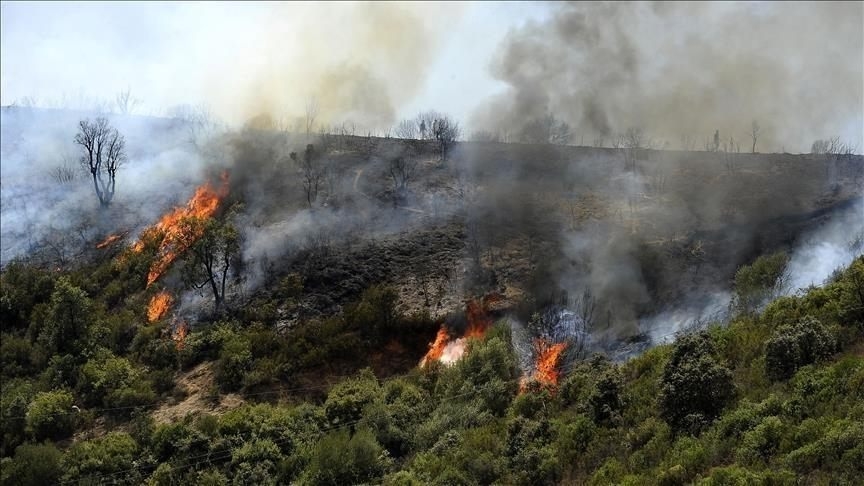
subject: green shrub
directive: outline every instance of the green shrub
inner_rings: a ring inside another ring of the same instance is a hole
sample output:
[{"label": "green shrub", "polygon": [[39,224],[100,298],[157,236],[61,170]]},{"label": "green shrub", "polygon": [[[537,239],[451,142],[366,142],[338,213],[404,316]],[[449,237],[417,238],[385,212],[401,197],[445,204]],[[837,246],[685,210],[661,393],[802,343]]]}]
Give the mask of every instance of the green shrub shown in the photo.
[{"label": "green shrub", "polygon": [[817,320],[811,317],[806,317],[793,324],[783,325],[776,329],[771,338],[766,344],[766,359],[765,364],[767,377],[775,381],[780,381],[790,378],[797,370],[806,365],[824,361],[832,355],[835,349],[835,341],[830,331]]},{"label": "green shrub", "polygon": [[21,418],[26,416],[28,407],[36,393],[32,383],[21,380],[4,380],[0,385],[0,433],[2,433],[2,440],[0,440],[0,458],[11,454],[16,447],[26,439],[26,420]]},{"label": "green shrub", "polygon": [[758,257],[752,264],[740,267],[736,273],[734,280],[735,303],[739,312],[749,312],[753,311],[773,294],[782,276],[789,258],[783,251],[772,254]]},{"label": "green shrub", "polygon": [[354,424],[361,418],[363,409],[379,398],[381,390],[376,378],[370,369],[364,369],[357,378],[348,379],[334,386],[330,391],[324,405],[324,411],[330,423],[337,425]]},{"label": "green shrub", "polygon": [[70,392],[63,390],[48,392],[43,392],[36,395],[28,408],[26,416],[27,430],[36,440],[65,438],[72,434],[75,428],[76,413],[73,409],[74,398]]},{"label": "green shrub", "polygon": [[36,486],[56,483],[64,472],[61,466],[62,453],[53,445],[49,444],[25,444],[16,448],[14,457],[0,466],[0,483],[7,485]]},{"label": "green shrub", "polygon": [[139,452],[138,446],[129,434],[122,432],[111,432],[101,438],[79,442],[70,448],[63,458],[63,466],[65,471],[63,482],[69,482],[88,483],[87,478],[91,476],[99,477],[114,474],[113,479],[121,484],[140,484],[143,474],[142,470],[133,468]]},{"label": "green shrub", "polygon": [[304,483],[320,485],[333,485],[356,484],[378,482],[383,474],[391,466],[391,462],[382,446],[377,443],[372,432],[367,429],[360,429],[352,436],[346,428],[329,434],[319,441],[313,451],[309,465],[303,476]]},{"label": "green shrub", "polygon": [[216,371],[215,378],[221,389],[225,391],[233,391],[238,389],[242,385],[246,373],[251,369],[252,363],[252,354],[249,341],[240,335],[234,335],[224,341],[222,347],[216,366]]},{"label": "green shrub", "polygon": [[664,419],[676,430],[687,430],[696,433],[717,418],[728,403],[734,398],[735,390],[731,371],[720,363],[715,356],[716,350],[709,334],[703,333],[684,336],[675,343],[672,355],[664,369],[661,384],[660,411]]}]

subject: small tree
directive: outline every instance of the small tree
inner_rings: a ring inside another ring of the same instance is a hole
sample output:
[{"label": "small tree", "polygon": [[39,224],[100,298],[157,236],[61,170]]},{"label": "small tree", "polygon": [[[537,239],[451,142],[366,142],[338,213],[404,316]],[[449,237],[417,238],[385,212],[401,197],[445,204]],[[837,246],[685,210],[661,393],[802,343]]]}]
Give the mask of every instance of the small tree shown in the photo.
[{"label": "small tree", "polygon": [[184,280],[189,287],[200,289],[209,286],[213,294],[216,310],[220,310],[224,303],[229,273],[232,268],[236,268],[240,250],[240,239],[239,234],[233,225],[213,219],[205,221],[195,217],[184,220],[181,224],[183,226],[182,233],[188,235],[202,235],[188,250],[189,256],[183,271]]},{"label": "small tree", "polygon": [[139,105],[140,101],[132,95],[130,87],[120,92],[115,96],[115,105],[118,113],[126,115],[132,113],[135,108]]},{"label": "small tree", "polygon": [[[418,135],[420,128],[414,120],[406,120],[401,121],[396,127],[394,133],[396,137],[403,139],[416,139]],[[423,131],[425,131],[425,126],[423,126]]]},{"label": "small tree", "polygon": [[389,166],[389,173],[393,182],[394,191],[397,197],[402,197],[407,189],[407,185],[413,178],[416,172],[417,164],[413,158],[400,155],[391,159]]},{"label": "small tree", "polygon": [[446,116],[442,116],[434,120],[432,127],[433,136],[437,143],[441,161],[446,161],[451,148],[458,138],[460,134],[460,129],[458,123]]},{"label": "small tree", "polygon": [[317,199],[318,194],[323,178],[323,174],[319,165],[319,156],[313,144],[308,144],[301,160],[296,152],[291,152],[289,156],[293,162],[299,166],[302,172],[304,193],[305,191],[308,206],[311,208]]},{"label": "small tree", "polygon": [[811,317],[806,317],[793,324],[780,326],[773,334],[771,338],[766,344],[766,374],[772,381],[780,381],[790,378],[800,368],[806,365],[823,361],[833,354],[835,347],[835,341],[829,330],[816,319]]},{"label": "small tree", "polygon": [[81,158],[82,163],[92,176],[94,187],[102,208],[109,207],[115,193],[116,174],[118,169],[126,159],[125,148],[125,139],[116,128],[111,127],[107,119],[100,117],[94,122],[83,120],[79,122],[79,130],[74,139],[75,143],[81,146],[84,153]]},{"label": "small tree", "polygon": [[676,343],[669,361],[664,367],[661,383],[660,409],[662,417],[675,429],[697,432],[720,415],[722,411],[735,395],[735,389],[732,377],[732,372],[717,359],[715,346],[709,334],[704,333],[682,336]]},{"label": "small tree", "polygon": [[760,127],[757,121],[753,119],[751,126],[752,148],[752,153],[756,153],[757,140],[760,134]]}]

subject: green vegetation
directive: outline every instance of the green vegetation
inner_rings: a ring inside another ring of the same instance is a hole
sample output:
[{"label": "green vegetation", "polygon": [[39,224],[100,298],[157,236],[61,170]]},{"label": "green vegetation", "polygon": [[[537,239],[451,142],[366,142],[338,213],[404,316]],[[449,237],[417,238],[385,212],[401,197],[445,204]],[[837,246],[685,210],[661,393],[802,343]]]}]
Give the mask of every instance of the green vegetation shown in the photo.
[{"label": "green vegetation", "polygon": [[[404,316],[397,310],[394,290],[381,286],[369,288],[340,314],[309,320],[279,331],[272,318],[273,302],[258,302],[257,308],[219,314],[220,321],[195,327],[180,349],[158,325],[145,324],[144,308],[153,291],[143,289],[147,265],[133,261],[55,277],[23,263],[12,264],[2,273],[2,392],[0,406],[2,484],[46,484],[62,482],[129,484],[495,484],[855,484],[864,471],[864,258],[860,258],[824,287],[770,302],[761,313],[745,312],[728,325],[688,335],[621,364],[596,356],[567,368],[556,391],[536,387],[520,393],[520,376],[508,326],[494,326],[483,339],[469,339],[465,357],[449,367],[434,363],[422,370],[414,366],[437,327],[424,316]],[[203,392],[217,402],[223,393],[237,393],[244,401],[230,409],[197,410],[176,421],[158,422],[152,410],[184,398],[178,376],[204,364],[213,372],[213,389]],[[776,281],[778,256],[739,270],[735,286],[742,300],[751,303]],[[368,357],[396,346],[410,347],[408,366],[385,365]],[[271,296],[289,303],[301,282],[288,276]],[[135,275],[137,284],[118,285],[110,293],[97,291]]]}]

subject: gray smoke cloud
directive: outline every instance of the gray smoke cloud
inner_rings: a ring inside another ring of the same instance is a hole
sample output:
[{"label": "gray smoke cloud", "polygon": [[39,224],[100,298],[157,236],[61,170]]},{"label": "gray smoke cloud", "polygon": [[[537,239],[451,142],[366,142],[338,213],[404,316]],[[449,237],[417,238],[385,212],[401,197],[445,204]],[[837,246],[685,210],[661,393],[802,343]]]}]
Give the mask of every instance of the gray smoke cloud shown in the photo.
[{"label": "gray smoke cloud", "polygon": [[683,136],[695,140],[700,150],[717,129],[723,142],[733,139],[745,151],[751,151],[751,122],[756,119],[761,127],[757,151],[806,151],[817,137],[840,136],[862,149],[864,86],[864,5],[859,2],[780,2],[772,3],[662,2],[656,3],[580,2],[556,4],[557,10],[546,22],[534,22],[509,33],[491,67],[492,74],[510,88],[482,105],[474,114],[474,125],[517,136],[527,122],[551,113],[573,125],[578,139],[590,141],[599,136],[612,137],[632,127],[641,128],[661,146],[665,141],[677,147]]}]

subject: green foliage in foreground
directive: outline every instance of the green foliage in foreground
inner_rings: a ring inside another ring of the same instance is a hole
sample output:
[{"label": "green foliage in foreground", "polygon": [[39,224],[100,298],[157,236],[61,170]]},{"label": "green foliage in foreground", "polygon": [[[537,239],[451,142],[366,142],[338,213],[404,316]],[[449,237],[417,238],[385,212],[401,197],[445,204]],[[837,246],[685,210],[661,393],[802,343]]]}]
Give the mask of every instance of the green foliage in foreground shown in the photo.
[{"label": "green foliage in foreground", "polygon": [[[314,370],[322,372],[346,355],[365,353],[397,334],[423,326],[425,321],[398,315],[391,290],[372,288],[343,315],[306,323],[282,334],[264,323],[228,320],[191,333],[182,351],[144,322],[138,306],[147,299],[128,295],[129,307],[116,308],[84,291],[88,282],[69,278],[47,283],[39,271],[18,266],[3,275],[3,315],[12,319],[3,329],[0,417],[2,426],[2,484],[47,484],[66,481],[87,484],[381,484],[390,485],[519,484],[701,484],[857,484],[864,473],[864,262],[860,257],[831,283],[800,296],[776,299],[760,314],[746,313],[730,324],[687,336],[619,365],[597,356],[569,368],[556,391],[534,387],[520,394],[520,377],[507,325],[495,326],[483,340],[469,340],[466,357],[451,366],[435,365],[384,378],[365,368],[314,395],[267,394],[275,386],[295,391],[297,374]],[[150,415],[150,405],[173,399],[176,372],[210,362],[214,375],[214,398],[223,390],[245,394],[246,404],[216,415],[200,411],[175,422],[156,424]],[[94,415],[99,417],[102,431],[93,433]],[[134,339],[109,338],[130,330]],[[86,432],[91,438],[72,438]]]}]

